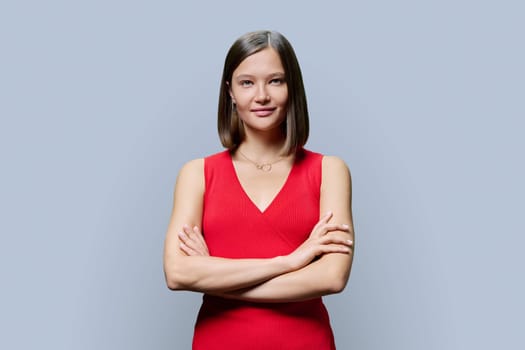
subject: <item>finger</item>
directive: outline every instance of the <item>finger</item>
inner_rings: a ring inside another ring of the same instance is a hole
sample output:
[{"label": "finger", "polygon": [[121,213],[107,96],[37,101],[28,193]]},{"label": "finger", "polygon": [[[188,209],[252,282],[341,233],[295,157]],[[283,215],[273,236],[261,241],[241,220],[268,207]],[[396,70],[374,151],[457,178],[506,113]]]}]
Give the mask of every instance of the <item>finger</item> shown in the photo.
[{"label": "finger", "polygon": [[342,239],[330,239],[319,243],[319,248],[323,253],[330,252],[349,252],[353,250],[353,242],[350,240]]},{"label": "finger", "polygon": [[200,232],[200,228],[198,226],[194,226],[193,229],[193,230],[195,241],[199,248],[201,252],[202,253],[207,255],[209,252],[208,248],[201,231]]},{"label": "finger", "polygon": [[188,225],[184,224],[183,226],[183,230],[188,236],[189,237],[193,234],[193,230]]},{"label": "finger", "polygon": [[321,236],[325,234],[324,227],[327,225],[335,225],[333,224],[328,224],[328,222],[331,218],[334,215],[330,212],[327,212],[314,227],[312,231],[311,236]]},{"label": "finger", "polygon": [[196,226],[193,228],[191,228],[187,225],[183,225],[183,230],[187,237],[187,239],[193,241],[193,245],[198,244],[199,240],[199,233],[194,231]]},{"label": "finger", "polygon": [[189,235],[185,232],[179,232],[178,236],[182,244],[183,242],[185,246],[192,250],[196,252],[200,251],[200,249],[196,241],[192,239],[191,235]]},{"label": "finger", "polygon": [[181,232],[178,232],[178,237],[181,242],[186,242],[190,240],[188,235],[183,231],[179,231]]},{"label": "finger", "polygon": [[326,235],[319,240],[319,243],[325,245],[332,244],[345,245],[343,246],[353,247],[353,241],[339,236],[334,236]]},{"label": "finger", "polygon": [[345,224],[330,224],[326,223],[328,224],[323,225],[320,229],[319,235],[324,235],[328,233],[328,232],[339,231],[349,232],[349,225]]},{"label": "finger", "polygon": [[350,228],[349,225],[345,224],[333,224],[333,226],[331,226],[331,230],[338,230],[348,232]]},{"label": "finger", "polygon": [[321,217],[314,227],[313,226],[312,232],[314,232],[319,229],[322,225],[327,223],[333,215],[334,214],[330,211],[328,211],[328,212],[324,214],[325,215]]},{"label": "finger", "polygon": [[206,243],[206,239],[205,241],[204,236],[198,226],[195,226],[192,230],[196,232],[199,243],[203,250],[206,254],[209,254],[208,246]]},{"label": "finger", "polygon": [[195,232],[195,236],[196,240],[200,242],[200,244],[205,245],[205,241],[201,231],[199,227],[198,226],[194,226],[193,229],[194,234]]},{"label": "finger", "polygon": [[189,256],[194,256],[199,255],[196,251],[187,246],[185,243],[181,242],[179,246],[182,251]]},{"label": "finger", "polygon": [[209,255],[209,251],[201,232],[197,225],[192,228],[191,229],[189,225],[185,224],[181,233],[179,235],[181,239],[189,249],[192,249],[195,253],[195,255],[200,255],[205,256]]},{"label": "finger", "polygon": [[190,240],[187,240],[186,243],[182,241],[180,243],[181,250],[183,250],[187,255],[194,256],[209,256],[209,253],[207,247],[203,247],[196,245],[194,241]]},{"label": "finger", "polygon": [[350,254],[352,250],[352,248],[345,245],[337,244],[324,244],[318,246],[314,248],[313,253],[314,256],[320,256],[325,254],[336,253]]},{"label": "finger", "polygon": [[331,211],[328,211],[319,221],[320,225],[328,223],[328,221],[332,218],[333,214]]},{"label": "finger", "polygon": [[341,253],[348,254],[353,250],[349,247],[344,245],[336,244],[328,244],[330,245],[325,245],[321,246],[320,250],[322,251],[322,254],[335,253]]},{"label": "finger", "polygon": [[194,228],[187,230],[192,233],[190,233],[190,238],[194,241],[200,245],[205,245],[205,242],[202,234],[199,227],[197,226],[192,227]]}]

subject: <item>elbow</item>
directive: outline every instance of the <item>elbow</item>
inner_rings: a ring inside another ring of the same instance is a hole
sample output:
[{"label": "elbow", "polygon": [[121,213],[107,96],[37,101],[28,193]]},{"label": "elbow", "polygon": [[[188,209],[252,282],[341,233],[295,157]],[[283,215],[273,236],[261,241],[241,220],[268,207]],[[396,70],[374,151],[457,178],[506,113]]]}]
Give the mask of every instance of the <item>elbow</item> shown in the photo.
[{"label": "elbow", "polygon": [[343,292],[348,282],[350,276],[351,268],[351,260],[350,263],[343,265],[332,266],[328,268],[328,273],[325,274],[325,285],[327,289],[327,294],[335,294]]},{"label": "elbow", "polygon": [[173,291],[181,291],[179,290],[202,292],[202,288],[201,277],[195,271],[190,268],[190,265],[187,259],[180,259],[175,262],[166,264],[164,269],[167,288]]},{"label": "elbow", "polygon": [[191,290],[191,288],[195,282],[195,276],[192,275],[189,268],[189,263],[186,258],[180,257],[167,257],[164,262],[164,272],[165,280],[167,288],[173,291],[184,290]]},{"label": "elbow", "polygon": [[336,278],[332,280],[328,287],[328,294],[335,294],[340,293],[345,289],[347,282],[347,280],[343,278]]},{"label": "elbow", "polygon": [[168,290],[169,289],[173,291],[183,290],[187,290],[188,289],[188,285],[187,280],[186,282],[183,274],[182,274],[174,268],[165,268],[165,279]]},{"label": "elbow", "polygon": [[335,274],[330,274],[327,276],[329,279],[326,284],[326,294],[334,294],[341,293],[345,288],[347,284],[348,280],[348,275],[344,273],[333,273]]},{"label": "elbow", "polygon": [[180,283],[177,279],[170,276],[166,276],[166,282],[167,288],[173,291],[182,290],[184,289],[182,283]]}]

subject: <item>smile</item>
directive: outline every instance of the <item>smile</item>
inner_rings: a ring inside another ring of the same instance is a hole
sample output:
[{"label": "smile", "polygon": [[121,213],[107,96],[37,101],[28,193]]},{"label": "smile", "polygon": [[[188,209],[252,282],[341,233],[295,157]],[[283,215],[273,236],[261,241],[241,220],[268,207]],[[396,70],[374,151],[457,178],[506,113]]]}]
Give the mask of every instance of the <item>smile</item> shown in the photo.
[{"label": "smile", "polygon": [[265,108],[259,108],[251,109],[251,112],[260,117],[265,117],[271,115],[276,109],[276,107],[267,107]]}]

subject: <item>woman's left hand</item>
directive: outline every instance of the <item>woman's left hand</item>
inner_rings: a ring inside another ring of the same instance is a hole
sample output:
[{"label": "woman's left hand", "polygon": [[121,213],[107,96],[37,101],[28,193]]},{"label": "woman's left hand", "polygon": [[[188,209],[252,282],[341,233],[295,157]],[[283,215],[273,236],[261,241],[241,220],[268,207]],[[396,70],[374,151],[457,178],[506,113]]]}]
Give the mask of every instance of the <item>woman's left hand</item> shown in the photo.
[{"label": "woman's left hand", "polygon": [[180,249],[189,256],[210,256],[206,243],[199,227],[195,226],[191,228],[187,225],[183,225],[183,229],[178,235],[180,243]]}]

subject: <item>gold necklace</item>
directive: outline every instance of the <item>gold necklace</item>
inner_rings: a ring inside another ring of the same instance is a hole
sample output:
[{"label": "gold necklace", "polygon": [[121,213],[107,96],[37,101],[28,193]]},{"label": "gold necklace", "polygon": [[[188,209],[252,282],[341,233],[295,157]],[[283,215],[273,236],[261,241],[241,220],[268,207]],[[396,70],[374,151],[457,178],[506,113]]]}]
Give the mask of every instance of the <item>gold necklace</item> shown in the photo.
[{"label": "gold necklace", "polygon": [[237,150],[246,160],[255,165],[255,167],[259,170],[266,172],[270,172],[272,169],[272,165],[284,159],[283,157],[280,157],[276,160],[272,162],[260,163],[258,163],[254,161],[247,157],[244,153],[239,150],[241,149],[237,149]]}]

